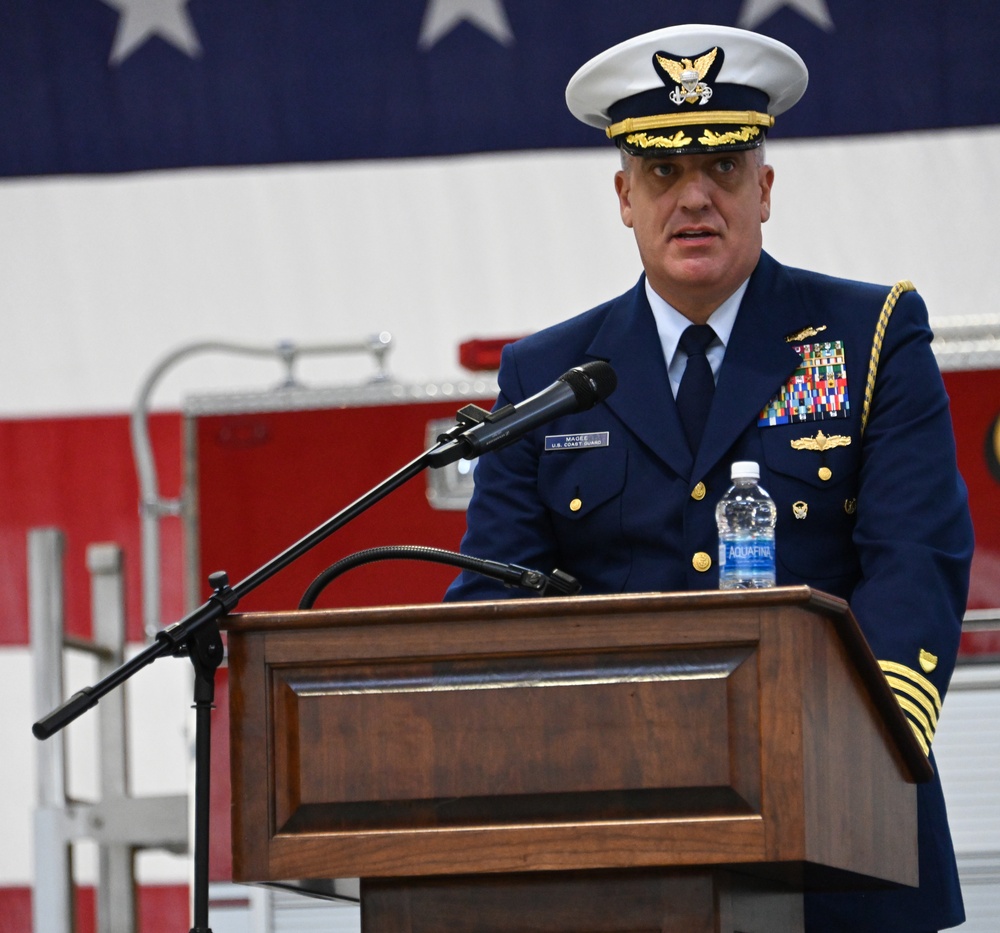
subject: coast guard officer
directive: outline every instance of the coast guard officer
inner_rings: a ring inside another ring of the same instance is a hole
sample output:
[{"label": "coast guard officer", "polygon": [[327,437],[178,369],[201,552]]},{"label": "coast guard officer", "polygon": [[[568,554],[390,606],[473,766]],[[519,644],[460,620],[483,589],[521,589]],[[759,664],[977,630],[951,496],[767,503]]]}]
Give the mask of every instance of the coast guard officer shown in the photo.
[{"label": "coast guard officer", "polygon": [[[726,27],[689,25],[667,28],[619,44],[586,63],[570,81],[565,97],[574,116],[606,132],[621,151],[622,167],[614,179],[623,222],[633,230],[644,272],[630,292],[505,348],[499,375],[501,404],[518,402],[545,388],[569,368],[596,359],[608,361],[618,375],[617,391],[590,411],[559,418],[479,462],[463,550],[473,555],[548,570],[557,567],[580,579],[585,594],[717,588],[715,505],[728,486],[733,461],[758,461],[762,485],[776,501],[777,583],[805,584],[847,599],[925,751],[929,750],[956,657],[973,543],[965,489],[958,474],[948,403],[934,358],[926,308],[911,284],[867,285],[782,266],[762,250],[761,225],[769,218],[774,171],[763,158],[766,129],[802,96],[807,82],[806,66],[792,49],[765,36]],[[806,896],[807,931],[927,933],[955,925],[965,919],[940,783],[918,786],[920,888]],[[468,572],[453,583],[447,599],[492,599],[519,594]]]}]

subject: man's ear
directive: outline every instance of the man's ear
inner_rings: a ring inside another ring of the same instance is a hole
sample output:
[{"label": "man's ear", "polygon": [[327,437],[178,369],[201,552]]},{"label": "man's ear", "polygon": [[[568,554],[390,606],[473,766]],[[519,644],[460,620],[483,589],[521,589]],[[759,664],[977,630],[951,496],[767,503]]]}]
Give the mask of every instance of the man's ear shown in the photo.
[{"label": "man's ear", "polygon": [[761,195],[760,217],[762,223],[766,222],[769,218],[771,210],[771,191],[774,179],[774,171],[772,166],[768,165],[760,166],[759,173],[759,180]]},{"label": "man's ear", "polygon": [[627,227],[632,228],[630,196],[630,184],[631,178],[630,173],[624,170],[620,170],[616,172],[614,180],[615,188],[619,201],[620,215],[623,222]]}]

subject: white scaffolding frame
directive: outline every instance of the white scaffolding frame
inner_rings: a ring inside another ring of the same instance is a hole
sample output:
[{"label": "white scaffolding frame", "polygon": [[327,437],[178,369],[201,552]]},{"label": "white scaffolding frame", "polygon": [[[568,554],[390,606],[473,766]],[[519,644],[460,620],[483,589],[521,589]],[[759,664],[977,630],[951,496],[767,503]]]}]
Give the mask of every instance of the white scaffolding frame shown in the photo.
[{"label": "white scaffolding frame", "polygon": [[[129,795],[126,705],[123,689],[108,694],[97,707],[98,727],[99,798],[91,802],[76,801],[68,795],[68,770],[64,733],[37,744],[37,805],[34,816],[33,933],[72,933],[74,926],[73,879],[71,849],[73,842],[92,839],[98,846],[97,933],[136,933],[134,859],[136,850],[157,848],[182,853],[188,852],[188,799],[187,795],[134,797]],[[125,652],[125,618],[122,549],[116,544],[93,544],[87,548],[87,564],[91,577],[92,640],[68,638],[65,631],[63,565],[66,540],[59,529],[47,528],[28,531],[29,606],[36,712],[39,719],[64,702],[64,656],[68,648],[94,655],[101,679],[123,664]]]}]

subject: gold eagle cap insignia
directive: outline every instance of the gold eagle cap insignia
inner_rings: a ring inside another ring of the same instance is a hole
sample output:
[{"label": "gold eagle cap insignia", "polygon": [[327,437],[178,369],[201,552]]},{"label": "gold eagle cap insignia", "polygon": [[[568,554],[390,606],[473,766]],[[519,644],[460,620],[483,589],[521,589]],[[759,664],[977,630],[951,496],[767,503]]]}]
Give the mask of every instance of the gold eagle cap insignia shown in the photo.
[{"label": "gold eagle cap insignia", "polygon": [[684,80],[684,73],[693,71],[697,74],[698,80],[703,79],[712,65],[718,53],[718,48],[716,47],[693,61],[685,57],[679,62],[656,53],[656,60],[668,75],[678,84],[682,84]]},{"label": "gold eagle cap insignia", "polygon": [[852,442],[852,437],[840,435],[827,436],[820,430],[815,436],[791,440],[790,444],[792,448],[799,450],[805,450],[822,451],[843,446],[849,446]]},{"label": "gold eagle cap insignia", "polygon": [[789,343],[794,343],[817,335],[821,332],[827,330],[827,325],[821,325],[817,327],[810,326],[796,332],[790,334],[785,337],[785,341]]}]

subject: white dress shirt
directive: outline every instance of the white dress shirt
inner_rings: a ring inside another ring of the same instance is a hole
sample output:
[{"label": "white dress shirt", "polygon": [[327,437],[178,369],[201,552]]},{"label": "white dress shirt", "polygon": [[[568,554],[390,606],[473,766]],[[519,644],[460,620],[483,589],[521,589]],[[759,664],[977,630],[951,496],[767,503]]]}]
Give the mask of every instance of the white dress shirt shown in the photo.
[{"label": "white dress shirt", "polygon": [[[645,284],[645,291],[654,316],[667,368],[671,388],[675,398],[687,361],[687,355],[679,346],[681,335],[692,322],[657,294],[652,288],[647,277]],[[716,381],[742,298],[748,285],[748,279],[712,313],[707,322],[716,333],[716,337],[705,351]]]}]

